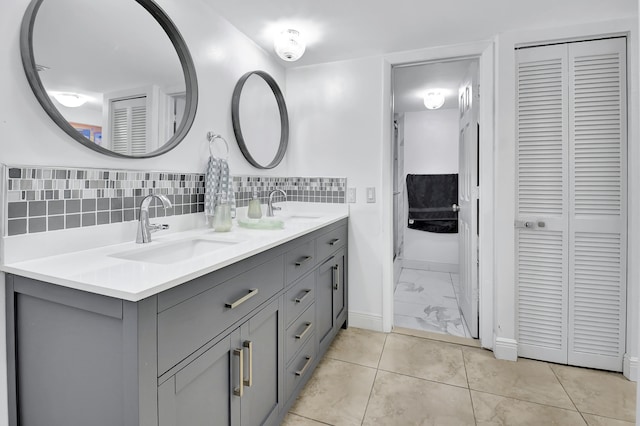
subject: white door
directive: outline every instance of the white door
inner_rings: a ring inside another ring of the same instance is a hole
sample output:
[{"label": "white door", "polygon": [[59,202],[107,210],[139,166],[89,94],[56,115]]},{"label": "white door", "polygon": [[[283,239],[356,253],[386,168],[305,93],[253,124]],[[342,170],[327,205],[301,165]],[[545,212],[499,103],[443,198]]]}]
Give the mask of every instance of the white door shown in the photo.
[{"label": "white door", "polygon": [[460,129],[459,144],[458,219],[460,288],[459,301],[462,315],[473,338],[478,338],[478,244],[478,119],[479,101],[478,78],[478,62],[473,62],[459,91]]},{"label": "white door", "polygon": [[626,290],[626,42],[624,38],[611,39],[522,49],[517,51],[518,67],[516,225],[516,268],[518,315],[518,353],[522,356],[575,365],[621,371],[625,345]]}]

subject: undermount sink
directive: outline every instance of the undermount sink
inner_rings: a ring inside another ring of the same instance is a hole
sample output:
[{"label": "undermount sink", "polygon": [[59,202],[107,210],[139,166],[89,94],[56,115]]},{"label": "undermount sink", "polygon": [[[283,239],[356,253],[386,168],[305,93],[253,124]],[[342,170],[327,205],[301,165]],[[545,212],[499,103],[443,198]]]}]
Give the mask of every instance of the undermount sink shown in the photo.
[{"label": "undermount sink", "polygon": [[284,217],[282,218],[287,222],[295,223],[297,222],[301,222],[305,223],[309,222],[313,222],[321,218],[321,216],[310,214],[292,214],[292,215]]},{"label": "undermount sink", "polygon": [[142,247],[133,250],[112,254],[111,257],[128,260],[164,264],[180,262],[211,253],[231,246],[240,242],[238,241],[217,240],[205,239],[188,239],[164,244],[154,247]]},{"label": "undermount sink", "polygon": [[259,219],[243,218],[239,218],[238,221],[239,226],[250,229],[278,230],[284,228],[284,223],[282,219],[277,217],[265,217]]}]

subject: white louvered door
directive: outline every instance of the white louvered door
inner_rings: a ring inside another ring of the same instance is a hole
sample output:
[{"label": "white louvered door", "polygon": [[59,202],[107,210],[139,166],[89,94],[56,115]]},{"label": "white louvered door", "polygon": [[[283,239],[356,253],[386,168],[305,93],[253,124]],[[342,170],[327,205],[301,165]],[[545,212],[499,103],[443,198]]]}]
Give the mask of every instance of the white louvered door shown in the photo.
[{"label": "white louvered door", "polygon": [[624,352],[626,303],[626,110],[625,39],[620,38],[531,48],[518,50],[517,123],[517,194],[516,271],[518,306],[518,351],[520,356],[576,365],[620,371]]},{"label": "white louvered door", "polygon": [[141,155],[147,153],[147,98],[143,96],[134,98],[117,100],[111,102],[111,135],[110,140],[111,146],[111,150],[119,154],[132,155]]}]

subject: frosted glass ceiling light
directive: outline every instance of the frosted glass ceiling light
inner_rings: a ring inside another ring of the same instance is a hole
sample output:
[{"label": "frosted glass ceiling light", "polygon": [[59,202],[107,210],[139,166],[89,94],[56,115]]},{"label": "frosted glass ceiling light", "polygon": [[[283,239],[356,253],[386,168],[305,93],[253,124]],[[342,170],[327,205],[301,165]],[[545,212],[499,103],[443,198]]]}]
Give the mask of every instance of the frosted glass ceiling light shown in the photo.
[{"label": "frosted glass ceiling light", "polygon": [[74,93],[60,92],[50,93],[58,102],[64,106],[72,108],[79,107],[86,103],[88,99],[87,97],[79,94]]},{"label": "frosted glass ceiling light", "polygon": [[439,91],[428,91],[424,97],[424,104],[427,109],[435,110],[443,106],[445,100],[445,96]]},{"label": "frosted glass ceiling light", "polygon": [[287,29],[276,36],[274,43],[274,48],[279,57],[286,61],[296,61],[304,54],[306,46],[303,40],[301,39],[298,31],[293,29]]}]

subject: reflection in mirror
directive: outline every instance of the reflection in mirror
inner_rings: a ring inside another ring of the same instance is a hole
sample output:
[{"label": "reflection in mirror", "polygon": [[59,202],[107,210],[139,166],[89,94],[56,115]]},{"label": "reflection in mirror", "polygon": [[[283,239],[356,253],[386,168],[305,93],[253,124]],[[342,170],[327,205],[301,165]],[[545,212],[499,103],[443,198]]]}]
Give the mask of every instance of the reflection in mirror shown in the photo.
[{"label": "reflection in mirror", "polygon": [[21,38],[23,61],[31,86],[43,107],[59,126],[77,140],[95,150],[117,156],[150,157],[167,151],[179,143],[192,124],[197,100],[197,87],[192,60],[180,35],[164,12],[150,0],[33,0],[24,17]]},{"label": "reflection in mirror", "polygon": [[234,90],[232,102],[232,119],[234,130],[240,149],[247,160],[255,167],[264,169],[276,167],[284,156],[288,142],[288,116],[283,95],[274,79],[267,73],[263,71],[254,71],[246,74],[239,80]]}]

